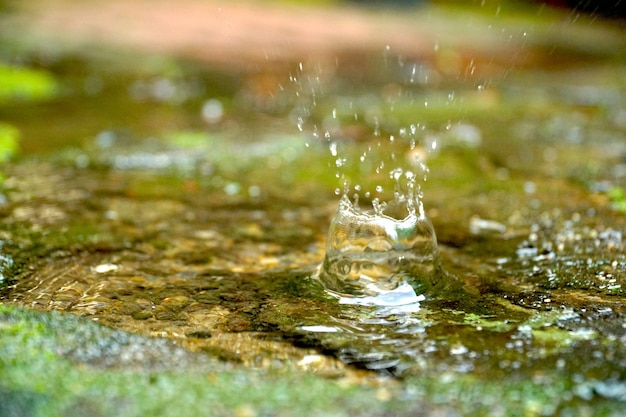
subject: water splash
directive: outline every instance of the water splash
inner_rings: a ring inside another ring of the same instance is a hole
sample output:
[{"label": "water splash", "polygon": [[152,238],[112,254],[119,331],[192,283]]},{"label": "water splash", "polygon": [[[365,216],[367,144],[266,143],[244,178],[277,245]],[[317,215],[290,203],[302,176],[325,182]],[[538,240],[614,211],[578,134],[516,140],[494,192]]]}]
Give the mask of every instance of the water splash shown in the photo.
[{"label": "water splash", "polygon": [[[437,239],[431,221],[426,215],[415,185],[415,177],[410,171],[402,175],[402,170],[396,168],[391,174],[397,181],[394,199],[388,202],[372,201],[372,210],[361,210],[356,199],[352,202],[345,191],[341,198],[337,211],[331,223],[328,236],[325,259],[318,272],[317,276],[329,293],[339,298],[340,303],[385,306],[397,306],[417,304],[425,299],[424,293],[432,286],[438,263]],[[406,191],[401,188],[400,178],[406,179]]]},{"label": "water splash", "polygon": [[[334,171],[339,184],[334,193],[341,196],[336,213],[329,229],[325,258],[316,275],[329,294],[336,296],[341,303],[406,309],[411,310],[422,301],[435,280],[439,261],[435,231],[423,208],[420,183],[427,180],[428,168],[425,163],[429,155],[437,150],[437,140],[429,137],[424,124],[416,122],[398,126],[394,104],[398,98],[389,91],[406,88],[405,94],[411,95],[418,67],[414,66],[409,84],[405,81],[406,71],[391,64],[385,66],[382,85],[379,93],[373,85],[359,94],[330,99],[330,105],[324,102],[324,90],[328,87],[324,70],[318,65],[301,65],[291,77],[297,100],[292,116],[300,132],[307,133],[311,143],[317,142],[327,147],[329,153],[328,168]],[[354,125],[364,128],[359,138],[352,138],[349,133]],[[360,208],[371,203],[371,208]]]}]

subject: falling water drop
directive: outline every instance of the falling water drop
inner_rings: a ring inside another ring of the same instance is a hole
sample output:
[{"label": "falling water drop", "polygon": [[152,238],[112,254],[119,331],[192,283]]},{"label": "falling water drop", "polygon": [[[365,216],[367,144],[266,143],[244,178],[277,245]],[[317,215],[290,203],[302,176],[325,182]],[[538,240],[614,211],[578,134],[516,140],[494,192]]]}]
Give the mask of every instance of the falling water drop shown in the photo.
[{"label": "falling water drop", "polygon": [[409,81],[411,84],[415,83],[415,78],[417,69],[417,65],[413,65]]},{"label": "falling water drop", "polygon": [[332,156],[335,157],[337,156],[337,143],[335,142],[331,142],[329,146],[330,151]]}]

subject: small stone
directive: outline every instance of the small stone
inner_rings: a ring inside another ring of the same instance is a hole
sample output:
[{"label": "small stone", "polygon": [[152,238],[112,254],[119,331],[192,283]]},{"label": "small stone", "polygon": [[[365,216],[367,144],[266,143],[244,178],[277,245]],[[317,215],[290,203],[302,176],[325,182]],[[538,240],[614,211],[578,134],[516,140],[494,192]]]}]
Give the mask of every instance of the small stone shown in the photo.
[{"label": "small stone", "polygon": [[168,297],[162,300],[161,305],[162,306],[172,311],[176,311],[177,312],[181,310],[190,303],[189,297],[181,295],[177,296]]},{"label": "small stone", "polygon": [[152,317],[153,313],[149,310],[143,310],[132,313],[131,317],[136,320],[145,320]]},{"label": "small stone", "polygon": [[154,317],[158,320],[175,320],[177,316],[177,314],[173,311],[172,311],[161,305],[160,305],[155,308],[154,313]]},{"label": "small stone", "polygon": [[204,339],[208,339],[212,337],[212,333],[210,331],[206,330],[197,330],[186,333],[186,337],[193,338]]}]

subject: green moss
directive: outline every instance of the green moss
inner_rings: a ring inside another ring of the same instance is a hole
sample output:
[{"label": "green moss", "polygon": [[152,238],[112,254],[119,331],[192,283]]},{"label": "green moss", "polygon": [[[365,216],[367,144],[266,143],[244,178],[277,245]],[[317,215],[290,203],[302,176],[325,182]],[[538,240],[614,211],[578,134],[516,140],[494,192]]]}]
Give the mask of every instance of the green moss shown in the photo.
[{"label": "green moss", "polygon": [[167,143],[176,148],[189,149],[207,149],[215,145],[213,138],[205,132],[195,131],[172,131],[164,134],[164,137]]},{"label": "green moss", "polygon": [[0,122],[0,163],[4,163],[8,161],[17,151],[19,138],[20,134],[17,128],[9,124]]},{"label": "green moss", "polygon": [[219,370],[206,365],[183,365],[169,357],[162,357],[163,370],[138,366],[104,368],[85,361],[83,356],[73,354],[81,345],[83,352],[93,349],[109,353],[103,347],[112,344],[124,348],[124,340],[140,338],[64,314],[42,313],[0,305],[0,387],[0,413],[21,411],[34,416],[136,416],[141,415],[164,416],[291,415],[363,416],[433,414],[444,412],[477,416],[490,415],[496,408],[506,415],[536,416],[553,414],[561,410],[585,406],[599,416],[617,415],[615,410],[621,410],[620,401],[599,398],[583,401],[576,393],[582,388],[548,370],[535,380],[521,379],[512,374],[503,381],[482,381],[475,375],[450,372],[437,375],[428,374],[406,380],[400,384],[363,385],[290,371]]},{"label": "green moss", "polygon": [[514,328],[515,324],[507,320],[505,321],[493,320],[489,317],[485,317],[471,313],[469,313],[463,318],[463,322],[472,326],[477,327],[491,331],[498,332],[507,332]]},{"label": "green moss", "polygon": [[611,202],[611,206],[617,211],[622,213],[626,213],[626,194],[623,188],[618,186],[615,186],[608,190],[607,194]]},{"label": "green moss", "polygon": [[0,104],[15,101],[38,101],[50,99],[55,96],[59,88],[58,84],[54,76],[47,71],[36,69],[19,67],[6,65],[0,62]]}]

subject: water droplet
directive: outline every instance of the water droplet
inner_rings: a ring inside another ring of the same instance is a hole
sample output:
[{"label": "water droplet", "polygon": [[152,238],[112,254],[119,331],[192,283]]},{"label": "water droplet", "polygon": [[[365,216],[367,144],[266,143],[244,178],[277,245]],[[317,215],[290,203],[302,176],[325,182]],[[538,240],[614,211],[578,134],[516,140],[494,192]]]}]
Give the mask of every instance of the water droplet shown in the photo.
[{"label": "water droplet", "polygon": [[337,144],[336,142],[332,142],[331,144],[330,142],[329,148],[332,156],[336,157],[337,155]]},{"label": "water droplet", "polygon": [[381,204],[380,199],[377,198],[373,199],[372,204],[374,212],[377,216],[382,216],[386,205],[383,201]]},{"label": "water droplet", "polygon": [[297,116],[297,127],[300,132],[303,132],[303,129],[304,121],[302,117],[303,116]]},{"label": "water droplet", "polygon": [[391,171],[390,172],[390,178],[394,179],[397,183],[401,177],[403,173],[403,171],[401,168],[397,168]]}]

